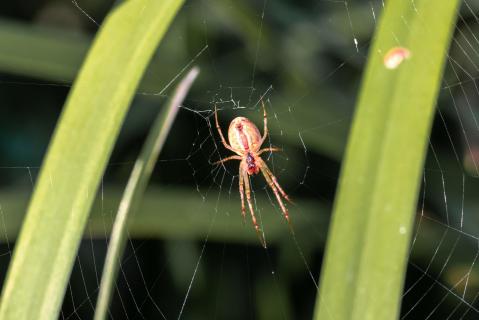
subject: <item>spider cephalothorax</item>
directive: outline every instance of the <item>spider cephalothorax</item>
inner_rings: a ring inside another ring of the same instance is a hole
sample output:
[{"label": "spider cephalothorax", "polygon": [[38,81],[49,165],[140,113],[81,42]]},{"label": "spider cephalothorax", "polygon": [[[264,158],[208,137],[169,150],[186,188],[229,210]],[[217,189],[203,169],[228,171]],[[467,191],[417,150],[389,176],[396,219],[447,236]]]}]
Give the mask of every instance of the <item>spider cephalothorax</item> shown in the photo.
[{"label": "spider cephalothorax", "polygon": [[253,157],[251,153],[248,152],[246,156],[247,171],[249,175],[251,175],[259,173],[259,168],[256,164],[255,158]]},{"label": "spider cephalothorax", "polygon": [[223,144],[228,149],[237,154],[218,161],[217,164],[232,160],[240,160],[239,171],[239,186],[242,208],[242,214],[244,219],[246,212],[244,198],[246,192],[246,197],[253,224],[264,247],[266,247],[265,241],[256,220],[251,199],[249,175],[257,174],[261,171],[270,187],[273,191],[279,204],[285,218],[289,223],[289,216],[288,211],[283,202],[281,196],[290,202],[290,199],[278,183],[276,178],[266,164],[261,158],[260,155],[265,152],[270,152],[281,151],[277,148],[271,147],[261,149],[261,146],[265,140],[268,134],[266,110],[262,102],[264,117],[264,132],[262,136],[255,124],[245,117],[238,117],[232,120],[228,132],[228,136],[229,144],[226,142],[218,122],[217,112],[215,106],[215,116],[216,126]]}]

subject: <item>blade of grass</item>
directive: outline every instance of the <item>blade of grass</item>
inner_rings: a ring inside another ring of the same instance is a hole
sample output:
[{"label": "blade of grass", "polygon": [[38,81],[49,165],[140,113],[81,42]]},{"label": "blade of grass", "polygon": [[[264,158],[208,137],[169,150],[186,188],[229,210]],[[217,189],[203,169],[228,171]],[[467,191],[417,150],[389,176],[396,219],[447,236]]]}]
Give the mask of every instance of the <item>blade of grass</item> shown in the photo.
[{"label": "blade of grass", "polygon": [[69,96],[47,154],[17,243],[4,287],[0,304],[0,319],[57,319],[77,250],[100,179],[129,105],[148,62],[181,4],[182,0],[149,1],[145,0],[131,0],[121,4],[108,16],[99,33]]},{"label": "blade of grass", "polygon": [[[253,228],[242,225],[239,203],[239,193],[234,201],[228,197],[221,197],[216,201],[203,201],[201,195],[188,188],[157,187],[153,186],[148,187],[135,214],[130,217],[128,224],[128,232],[131,238],[174,239],[203,240],[207,234],[212,242],[223,242],[248,243],[259,246],[257,236]],[[317,244],[325,242],[325,238],[316,235],[325,235],[330,209],[326,204],[317,201],[297,199],[296,204],[302,211],[293,218],[296,236],[305,239],[314,239]],[[0,243],[12,241],[18,236],[18,232],[25,210],[25,204],[28,199],[28,190],[21,188],[10,188],[6,190],[0,190],[0,213],[5,215],[5,227],[0,234]],[[104,212],[115,212],[124,190],[117,188],[105,187],[101,196],[96,199],[88,220],[87,235],[96,238],[105,238],[105,231],[109,232],[112,227],[113,219]],[[268,243],[275,244],[282,241],[290,242],[290,230],[283,222],[280,216],[268,212],[262,216]],[[257,203],[269,203],[266,194],[257,193]],[[214,224],[210,225],[215,210],[222,212],[230,212],[232,215],[222,214],[214,215]],[[158,210],[161,206],[161,219],[158,219]],[[311,228],[311,224],[319,227]]]},{"label": "blade of grass", "polygon": [[[0,18],[0,71],[52,81],[58,84],[68,86],[76,74],[87,50],[92,41],[88,35],[68,30],[60,30],[50,27],[24,24]],[[303,97],[301,101],[301,112],[295,112],[295,122],[282,121],[281,125],[283,132],[282,139],[289,144],[302,148],[302,143],[298,136],[298,126],[317,129],[302,131],[301,137],[309,149],[334,158],[340,160],[343,152],[350,121],[350,106],[349,101],[345,101],[344,92],[328,87],[316,92],[316,95]],[[150,92],[158,92],[159,84],[168,82],[172,74],[177,72],[178,66],[154,57],[148,72],[141,81],[139,91]],[[275,110],[287,113],[291,104],[284,101],[297,101],[297,92],[283,92],[282,103],[275,102]],[[236,18],[241,26],[247,27],[242,31],[247,39],[251,29],[250,22],[246,17]],[[214,8],[218,15],[223,14],[223,19],[232,9],[222,3],[220,7]],[[321,119],[321,124],[327,124],[322,128],[318,128],[317,119]],[[319,104],[328,107],[318,108],[314,107]],[[264,45],[262,40],[262,48],[269,47]],[[317,101],[320,96],[322,101]],[[230,16],[227,20],[232,21]],[[324,132],[328,134],[318,134]]]},{"label": "blade of grass", "polygon": [[[191,189],[166,188],[149,186],[142,198],[141,205],[128,222],[128,233],[131,238],[151,239],[202,240],[208,235],[210,242],[247,243],[254,245],[259,245],[256,233],[251,228],[245,227],[239,222],[240,216],[233,214],[238,211],[238,203],[226,197],[214,202],[202,201],[199,194],[191,193]],[[296,236],[313,241],[316,246],[323,246],[328,225],[330,208],[323,203],[316,201],[307,201],[299,199],[295,202],[302,212],[294,217],[294,224]],[[16,240],[24,214],[29,191],[23,188],[10,188],[6,190],[0,190],[0,215],[5,216],[5,223],[0,234],[0,243],[6,244]],[[95,238],[105,238],[105,232],[111,231],[113,222],[105,212],[113,212],[117,207],[122,195],[123,191],[118,188],[105,187],[101,198],[97,198],[89,218],[87,228],[87,236]],[[412,253],[414,259],[427,259],[434,245],[442,237],[443,227],[432,222],[422,222],[421,231],[430,242],[416,242],[415,249]],[[282,242],[291,245],[289,229],[279,222],[277,215],[265,214],[263,218],[263,223],[267,228],[268,244],[277,245]],[[467,241],[461,244],[461,251],[456,258],[466,261],[470,258],[469,253],[477,248],[477,243],[473,241]],[[216,215],[213,227],[210,218],[204,218],[216,210],[223,212],[230,212],[234,215]],[[266,195],[257,194],[257,203],[268,203]],[[466,201],[465,211],[477,210],[475,206]],[[442,260],[435,260],[430,268],[441,268]],[[158,219],[158,209],[161,205],[161,219]]]},{"label": "blade of grass", "polygon": [[29,24],[4,19],[0,19],[0,70],[14,74],[51,80],[60,83],[68,82],[71,83],[78,71],[91,43],[91,38],[85,34],[77,32],[57,29],[49,27],[39,26],[33,26]]},{"label": "blade of grass", "polygon": [[[210,242],[259,245],[256,234],[253,229],[243,226],[240,222],[241,217],[238,212],[238,202],[222,196],[217,202],[203,201],[198,193],[191,193],[191,189],[165,188],[149,186],[142,197],[141,205],[129,219],[128,226],[128,233],[130,238],[150,239],[159,239],[173,241],[202,241],[207,235]],[[329,221],[330,208],[317,201],[307,201],[298,199],[296,205],[302,211],[294,217],[294,224],[296,236],[309,242],[314,247],[323,247]],[[17,236],[24,213],[29,191],[23,188],[10,188],[6,190],[0,190],[0,214],[5,217],[5,223],[0,234],[0,243],[6,244],[14,240]],[[117,188],[105,187],[102,193],[102,197],[96,200],[89,218],[87,228],[87,237],[105,239],[105,232],[111,231],[113,220],[104,212],[114,212],[121,198],[123,190]],[[422,221],[421,232],[430,242],[416,242],[412,258],[416,260],[429,258],[431,251],[442,235],[443,227],[432,222]],[[279,223],[278,216],[266,213],[263,217],[263,223],[267,230],[268,243],[272,246],[282,247],[286,246],[290,247],[294,242],[290,241],[291,234],[284,224]],[[477,247],[477,243],[473,241],[461,242],[461,253],[456,254],[456,261],[462,260],[466,265],[470,258],[469,253],[474,251]],[[208,215],[216,210],[233,213],[233,215],[220,214],[215,216],[215,222],[211,227],[211,220]],[[435,260],[431,266],[432,270],[439,270],[442,266],[442,260]],[[257,194],[257,203],[267,203],[268,199],[265,194]],[[158,219],[158,210],[161,206],[161,219]],[[465,207],[465,211],[476,210],[471,207]],[[292,247],[293,254],[297,254],[296,247]]]},{"label": "blade of grass", "polygon": [[[433,1],[427,0],[406,1],[402,0],[391,0],[387,3],[369,55],[369,59],[359,98],[358,106],[348,144],[332,221],[315,313],[315,319],[398,319],[400,304],[411,232],[423,164],[441,78],[457,12],[458,0]],[[382,59],[391,48],[401,46],[410,50],[411,57],[393,70],[386,69]]]},{"label": "blade of grass", "polygon": [[129,216],[135,209],[144,193],[154,167],[167,136],[175,119],[180,106],[185,98],[192,84],[199,72],[198,68],[193,68],[178,85],[171,99],[168,101],[167,106],[157,117],[150,131],[139,156],[135,163],[134,167],[126,187],[116,215],[106,257],[102,275],[99,294],[95,311],[94,320],[106,319],[114,285],[117,276],[123,253],[127,240],[127,234],[126,229]]},{"label": "blade of grass", "polygon": [[[28,77],[33,77],[54,83],[43,83],[44,85],[61,86],[69,87],[75,78],[90,47],[93,39],[89,34],[74,30],[56,28],[49,26],[31,24],[0,18],[0,71]],[[143,75],[138,91],[157,93],[161,85],[171,80],[171,74],[177,73],[178,66],[162,59],[162,55],[156,54],[152,59],[147,73]]]}]

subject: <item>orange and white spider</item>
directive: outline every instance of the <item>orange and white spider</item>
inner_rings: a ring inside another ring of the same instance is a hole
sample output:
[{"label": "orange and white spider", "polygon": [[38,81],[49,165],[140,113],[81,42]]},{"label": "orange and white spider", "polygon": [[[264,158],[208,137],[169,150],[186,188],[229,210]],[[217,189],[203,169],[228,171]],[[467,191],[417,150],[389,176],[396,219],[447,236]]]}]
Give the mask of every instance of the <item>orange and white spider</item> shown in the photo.
[{"label": "orange and white spider", "polygon": [[215,120],[217,129],[224,147],[232,151],[237,154],[223,159],[214,164],[220,164],[230,160],[240,160],[239,171],[239,189],[241,201],[241,206],[243,219],[245,219],[246,210],[245,208],[244,195],[246,192],[246,198],[251,216],[252,222],[263,246],[266,248],[266,243],[257,222],[253,208],[251,197],[251,192],[249,176],[257,174],[261,171],[271,189],[274,193],[278,202],[284,217],[290,223],[288,211],[283,202],[281,196],[291,202],[291,200],[279,184],[276,178],[260,156],[263,152],[274,152],[282,150],[274,147],[260,149],[268,134],[267,119],[267,115],[263,100],[262,102],[264,117],[264,132],[262,137],[254,123],[247,118],[243,117],[237,117],[231,121],[228,131],[228,138],[230,145],[226,141],[218,122],[217,110],[215,105]]}]

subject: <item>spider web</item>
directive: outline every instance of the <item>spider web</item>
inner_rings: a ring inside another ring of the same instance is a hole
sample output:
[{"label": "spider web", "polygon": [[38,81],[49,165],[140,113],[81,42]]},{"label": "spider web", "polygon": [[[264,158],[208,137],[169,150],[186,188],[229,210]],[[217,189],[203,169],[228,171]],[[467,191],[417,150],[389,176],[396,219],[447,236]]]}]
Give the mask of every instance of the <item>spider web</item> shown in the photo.
[{"label": "spider web", "polygon": [[[162,64],[154,59],[128,116],[115,151],[104,175],[66,293],[61,319],[91,319],[95,308],[109,231],[125,184],[151,119],[176,82],[192,64],[199,65],[202,71],[171,132],[142,205],[129,231],[129,244],[125,252],[109,315],[113,319],[193,319],[253,318],[312,319],[323,248],[341,159],[371,35],[384,5],[382,1],[313,1],[301,4],[266,0],[261,2],[209,1],[188,1],[157,52]],[[479,150],[477,108],[479,89],[476,82],[479,62],[479,6],[475,1],[465,0],[462,5],[444,79],[426,161],[402,304],[401,319],[476,319],[479,314],[479,282],[478,277],[479,237],[476,218]],[[42,155],[47,145],[49,135],[36,135],[36,141],[29,141],[36,132],[28,126],[11,129],[13,122],[30,123],[43,118],[51,133],[56,119],[44,113],[58,115],[71,81],[33,79],[5,74],[0,81],[0,91],[7,105],[19,105],[22,112],[6,117],[2,127],[14,133],[7,143],[16,145],[16,153],[5,152],[0,164],[4,189],[0,196],[0,233],[3,237],[0,263],[4,275],[14,246],[14,239],[38,173]],[[213,163],[231,154],[222,145],[214,125],[213,111],[216,104],[224,134],[233,117],[246,116],[262,128],[261,99],[265,102],[270,133],[264,147],[281,147],[283,152],[264,154],[264,159],[295,203],[288,206],[295,233],[290,232],[273,194],[261,176],[251,178],[254,208],[268,245],[268,249],[262,249],[249,219],[242,221],[238,188],[238,161],[219,166]],[[85,1],[48,2],[36,11],[35,23],[58,24],[56,17],[68,16],[73,26],[94,34],[112,3],[98,5]],[[37,96],[40,106],[26,108],[25,92]]]}]

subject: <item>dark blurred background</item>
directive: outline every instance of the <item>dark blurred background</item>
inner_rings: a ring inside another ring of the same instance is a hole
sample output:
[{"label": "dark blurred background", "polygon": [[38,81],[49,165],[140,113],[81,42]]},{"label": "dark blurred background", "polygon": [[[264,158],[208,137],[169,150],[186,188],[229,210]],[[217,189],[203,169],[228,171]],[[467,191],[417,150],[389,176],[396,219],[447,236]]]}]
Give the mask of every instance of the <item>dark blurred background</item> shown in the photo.
[{"label": "dark blurred background", "polygon": [[[92,319],[109,231],[126,181],[152,121],[188,65],[198,65],[202,71],[173,127],[142,204],[131,223],[130,236],[110,313],[111,319],[176,319],[182,309],[182,319],[311,319],[313,310],[327,230],[342,157],[371,38],[383,7],[382,0],[344,1],[305,1],[202,0],[186,2],[157,51],[139,88],[104,176],[66,294],[61,319]],[[477,122],[479,90],[476,83],[479,62],[478,17],[479,1],[467,1],[462,6],[441,92],[419,199],[417,229],[414,236],[402,310],[405,319],[475,319],[479,284],[475,262],[478,254],[477,227],[479,142]],[[0,2],[0,193],[1,235],[0,278],[3,282],[19,227],[52,132],[79,67],[103,19],[120,1],[23,0]],[[283,152],[265,157],[284,188],[296,202],[289,206],[295,234],[289,231],[271,193],[260,176],[253,181],[255,205],[265,233],[269,249],[263,250],[248,219],[243,226],[237,184],[238,162],[218,167],[212,163],[230,154],[222,147],[212,121],[213,106],[217,103],[221,124],[225,133],[232,118],[241,114],[261,124],[260,98],[265,101],[269,119],[270,136],[269,144],[283,148]]]}]

